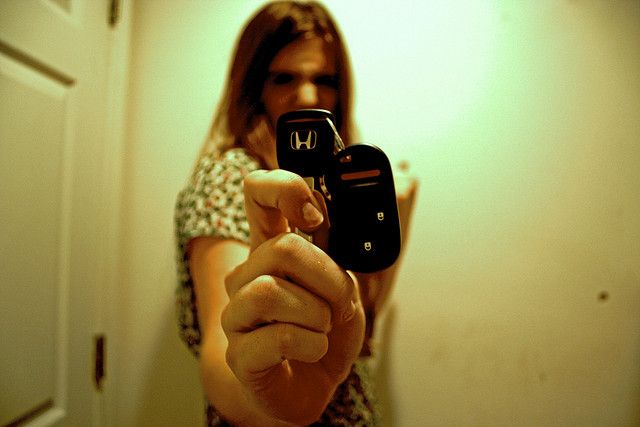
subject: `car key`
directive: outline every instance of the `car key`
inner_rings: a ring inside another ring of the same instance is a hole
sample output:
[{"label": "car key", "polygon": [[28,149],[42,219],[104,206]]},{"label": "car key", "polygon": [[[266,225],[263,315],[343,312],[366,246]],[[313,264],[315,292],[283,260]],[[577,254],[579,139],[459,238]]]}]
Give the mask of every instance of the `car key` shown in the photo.
[{"label": "car key", "polygon": [[[365,144],[356,144],[345,148],[340,137],[333,124],[333,115],[327,110],[299,110],[282,114],[277,123],[277,152],[279,167],[296,173],[304,178],[311,188],[321,189],[326,200],[330,225],[328,254],[343,268],[359,272],[373,272],[387,267],[394,263],[400,251],[400,230],[392,171],[386,155],[376,146]],[[310,235],[294,230],[311,241]]]}]

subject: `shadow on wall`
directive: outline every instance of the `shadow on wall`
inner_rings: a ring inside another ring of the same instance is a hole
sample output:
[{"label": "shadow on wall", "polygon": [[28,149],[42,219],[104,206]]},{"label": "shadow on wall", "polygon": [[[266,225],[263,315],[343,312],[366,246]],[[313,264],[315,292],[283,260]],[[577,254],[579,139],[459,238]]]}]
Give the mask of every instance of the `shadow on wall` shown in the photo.
[{"label": "shadow on wall", "polygon": [[146,365],[147,371],[143,373],[145,388],[140,407],[138,408],[134,425],[139,426],[190,426],[199,427],[203,425],[205,398],[200,386],[200,380],[197,360],[191,354],[178,336],[178,328],[175,319],[175,306],[172,298],[163,308],[163,324],[158,327],[159,334],[156,338],[151,360]]},{"label": "shadow on wall", "polygon": [[393,383],[392,379],[393,375],[391,363],[393,359],[392,350],[394,347],[393,335],[396,328],[396,312],[397,308],[393,299],[387,308],[377,320],[376,325],[378,329],[375,331],[374,342],[374,355],[371,365],[371,372],[377,395],[384,426],[393,427],[397,425],[396,414],[396,403],[394,397]]}]

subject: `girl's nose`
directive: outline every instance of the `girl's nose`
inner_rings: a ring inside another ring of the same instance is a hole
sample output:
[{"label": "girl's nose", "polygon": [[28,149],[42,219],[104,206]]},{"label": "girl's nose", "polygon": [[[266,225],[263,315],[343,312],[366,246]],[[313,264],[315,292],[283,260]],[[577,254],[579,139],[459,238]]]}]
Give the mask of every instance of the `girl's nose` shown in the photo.
[{"label": "girl's nose", "polygon": [[315,107],[318,103],[318,93],[316,85],[311,82],[306,82],[301,84],[298,90],[297,100],[300,107],[305,108]]}]

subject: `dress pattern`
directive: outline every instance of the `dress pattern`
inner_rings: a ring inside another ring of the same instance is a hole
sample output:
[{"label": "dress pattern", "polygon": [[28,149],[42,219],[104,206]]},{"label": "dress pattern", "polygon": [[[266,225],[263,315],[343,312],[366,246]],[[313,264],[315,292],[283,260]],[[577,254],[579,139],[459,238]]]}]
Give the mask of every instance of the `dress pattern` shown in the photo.
[{"label": "dress pattern", "polygon": [[[259,168],[259,163],[242,148],[229,149],[219,156],[213,154],[205,156],[201,159],[184,189],[178,195],[175,212],[175,229],[176,233],[178,285],[176,292],[176,308],[180,337],[195,356],[199,358],[201,337],[199,328],[195,296],[186,249],[188,242],[197,236],[210,236],[235,240],[249,244],[249,228],[244,207],[243,183],[246,176],[251,172]],[[380,426],[368,373],[368,367],[365,359],[358,359],[354,364],[348,377],[338,388],[323,415],[314,425],[351,426]],[[206,414],[206,426],[229,426],[211,404],[207,403]]]}]

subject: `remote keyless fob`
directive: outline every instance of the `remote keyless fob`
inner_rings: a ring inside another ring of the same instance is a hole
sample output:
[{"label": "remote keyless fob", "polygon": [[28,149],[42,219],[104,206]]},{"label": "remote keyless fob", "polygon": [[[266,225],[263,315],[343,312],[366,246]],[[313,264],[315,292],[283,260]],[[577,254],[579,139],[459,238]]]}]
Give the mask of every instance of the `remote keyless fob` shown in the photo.
[{"label": "remote keyless fob", "polygon": [[278,163],[280,168],[296,173],[305,178],[313,177],[317,187],[319,178],[323,176],[327,166],[330,162],[334,152],[334,131],[327,119],[333,122],[334,116],[330,111],[315,109],[308,110],[297,110],[283,114],[279,119],[277,125],[277,137],[276,142]]},{"label": "remote keyless fob", "polygon": [[369,273],[389,267],[395,262],[400,252],[401,244],[401,236],[395,190],[391,166],[384,152],[372,145],[364,144],[357,144],[346,147],[334,157],[331,170],[326,177],[326,185],[331,196],[329,243],[328,253],[343,268],[358,272]]},{"label": "remote keyless fob", "polygon": [[[374,272],[392,266],[400,253],[401,239],[397,205],[392,170],[386,155],[377,147],[367,144],[355,144],[345,148],[336,130],[332,113],[325,110],[297,110],[282,115],[277,122],[277,155],[279,167],[301,175],[311,188],[321,190],[326,200],[330,227],[327,253],[344,269],[365,273]],[[312,237],[296,230],[300,234],[312,242]]]}]

